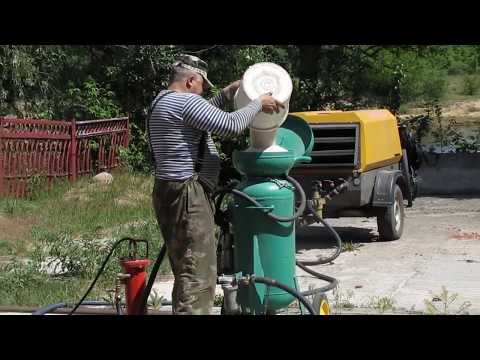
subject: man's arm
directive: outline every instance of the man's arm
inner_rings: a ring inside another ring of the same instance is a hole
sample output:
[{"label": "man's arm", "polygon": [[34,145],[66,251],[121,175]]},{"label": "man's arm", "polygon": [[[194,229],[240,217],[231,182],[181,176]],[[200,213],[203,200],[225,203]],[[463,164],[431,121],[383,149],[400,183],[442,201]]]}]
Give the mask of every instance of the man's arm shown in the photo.
[{"label": "man's arm", "polygon": [[209,103],[214,106],[220,109],[224,109],[224,108],[226,104],[226,100],[227,100],[223,92],[221,91],[220,93],[208,100]]},{"label": "man's arm", "polygon": [[258,99],[251,102],[245,107],[234,112],[230,113],[221,110],[205,100],[201,96],[192,94],[187,100],[184,105],[183,112],[183,117],[186,123],[190,126],[203,131],[209,132],[222,137],[229,137],[241,134],[248,126],[253,119],[262,109],[262,103]]},{"label": "man's arm", "polygon": [[229,85],[223,89],[220,93],[209,100],[209,103],[218,108],[223,109],[224,109],[225,105],[227,101],[232,101],[236,92],[240,86],[241,82],[242,81],[238,80]]}]

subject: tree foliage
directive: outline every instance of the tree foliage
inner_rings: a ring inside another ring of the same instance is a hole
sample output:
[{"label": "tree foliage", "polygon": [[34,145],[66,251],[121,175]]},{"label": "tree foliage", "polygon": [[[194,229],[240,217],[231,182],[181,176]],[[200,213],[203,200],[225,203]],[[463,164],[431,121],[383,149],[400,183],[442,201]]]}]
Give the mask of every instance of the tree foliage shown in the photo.
[{"label": "tree foliage", "polygon": [[[211,79],[216,86],[215,91],[241,77],[248,66],[264,61],[274,62],[284,67],[291,75],[294,86],[290,107],[291,111],[330,109],[352,109],[374,107],[387,108],[397,113],[401,105],[408,102],[418,102],[433,101],[441,97],[445,89],[445,76],[450,73],[474,74],[477,70],[480,53],[480,46],[420,46],[414,45],[392,46],[368,45],[206,45],[102,45],[80,46],[42,46],[8,45],[0,46],[0,115],[54,119],[63,119],[66,113],[74,111],[76,117],[93,119],[123,114],[129,116],[135,129],[132,139],[138,152],[145,152],[148,148],[144,142],[144,124],[146,113],[156,93],[167,85],[170,65],[178,53],[188,53],[200,56],[209,63]],[[134,154],[140,162],[149,156]],[[232,147],[239,146],[237,140]]]}]

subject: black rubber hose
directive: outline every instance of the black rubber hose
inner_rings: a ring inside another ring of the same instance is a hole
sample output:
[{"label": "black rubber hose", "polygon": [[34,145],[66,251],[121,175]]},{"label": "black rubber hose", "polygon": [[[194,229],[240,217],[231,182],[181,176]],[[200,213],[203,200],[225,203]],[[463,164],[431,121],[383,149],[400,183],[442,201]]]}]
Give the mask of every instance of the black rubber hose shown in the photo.
[{"label": "black rubber hose", "polygon": [[[67,307],[69,305],[65,303],[55,303],[57,304],[52,304],[39,309],[32,313],[32,315],[44,315],[48,313],[52,312],[58,309]],[[109,306],[113,305],[109,302],[103,301],[86,301],[81,303],[81,305],[88,306]]]},{"label": "black rubber hose", "polygon": [[292,288],[273,279],[264,277],[259,277],[253,276],[250,278],[252,282],[261,283],[278,288],[287,292],[299,300],[307,309],[311,315],[317,315],[311,304],[308,301],[301,293]]},{"label": "black rubber hose", "polygon": [[[306,196],[304,191],[300,184],[296,180],[289,176],[286,176],[286,180],[293,184],[296,189],[300,195],[300,205],[297,210],[293,217],[286,217],[278,216],[268,212],[264,213],[273,220],[281,222],[291,222],[295,220],[303,214],[305,210],[306,202]],[[233,188],[230,192],[235,195],[249,202],[255,206],[260,207],[264,206],[258,202],[247,194],[243,192]]]},{"label": "black rubber hose", "polygon": [[316,214],[309,200],[307,203],[307,208],[314,217],[316,221],[321,223],[325,227],[332,233],[336,241],[336,246],[337,248],[335,253],[330,257],[324,259],[320,259],[315,261],[302,261],[301,264],[307,266],[311,266],[325,264],[330,262],[334,260],[341,254],[342,250],[342,241],[339,235],[332,226],[323,219]]},{"label": "black rubber hose", "polygon": [[151,290],[155,281],[158,271],[161,265],[166,254],[166,244],[164,243],[155,262],[151,272],[146,286],[144,290],[142,302],[143,304],[143,309],[147,309],[148,298],[151,292]]},{"label": "black rubber hose", "polygon": [[340,237],[333,227],[329,224],[323,219],[318,216],[315,212],[309,200],[307,203],[307,208],[317,221],[321,223],[333,234],[336,240],[337,244],[337,249],[335,253],[330,257],[325,259],[320,259],[316,261],[296,261],[296,265],[306,272],[321,280],[329,282],[329,284],[323,287],[302,292],[302,296],[310,296],[319,293],[330,291],[338,286],[338,280],[334,278],[317,272],[307,267],[307,266],[311,266],[325,264],[330,262],[337,258],[341,254],[342,248],[342,241]]},{"label": "black rubber hose", "polygon": [[[323,287],[307,291],[301,293],[302,296],[309,296],[334,289],[338,286],[338,281],[334,278],[317,272],[308,268],[307,266],[319,265],[328,263],[336,259],[342,253],[342,241],[339,235],[332,226],[323,219],[317,215],[310,202],[306,200],[305,192],[299,183],[294,179],[288,176],[287,175],[287,180],[292,183],[300,194],[301,198],[300,200],[301,204],[293,218],[282,218],[269,213],[265,214],[276,221],[293,221],[305,212],[305,207],[314,216],[315,220],[327,228],[335,237],[337,248],[336,252],[330,257],[325,259],[319,259],[315,261],[296,261],[296,265],[306,272],[321,280],[329,282],[329,284]],[[221,195],[217,202],[217,212],[226,193],[232,193],[248,201],[254,205],[259,207],[263,206],[254,199],[241,191],[227,188],[216,191],[215,196]],[[285,288],[284,290],[288,292]]]},{"label": "black rubber hose", "polygon": [[115,242],[107,256],[104,260],[95,278],[88,289],[85,293],[81,300],[78,302],[69,314],[70,315],[72,315],[83,302],[95,285],[99,278],[103,272],[105,267],[114,251],[119,244],[123,242],[129,240],[133,240],[129,238],[124,238]]},{"label": "black rubber hose", "polygon": [[117,312],[117,315],[123,315],[123,311],[120,303],[115,303],[115,308]]},{"label": "black rubber hose", "polygon": [[319,293],[321,293],[329,291],[337,287],[338,285],[338,280],[332,277],[322,274],[319,273],[307,267],[300,262],[298,261],[297,260],[296,265],[306,272],[312,275],[321,280],[323,280],[329,282],[329,284],[323,287],[306,291],[300,293],[304,296],[310,296]]}]

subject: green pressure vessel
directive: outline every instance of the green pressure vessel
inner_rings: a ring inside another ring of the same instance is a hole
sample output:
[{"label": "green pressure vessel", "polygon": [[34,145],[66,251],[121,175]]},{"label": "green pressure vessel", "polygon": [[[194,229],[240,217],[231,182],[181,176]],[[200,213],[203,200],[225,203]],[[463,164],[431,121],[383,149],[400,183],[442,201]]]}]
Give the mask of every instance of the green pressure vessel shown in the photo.
[{"label": "green pressure vessel", "polygon": [[[295,208],[295,191],[293,185],[284,178],[296,163],[310,161],[309,155],[312,149],[314,140],[312,130],[304,120],[290,115],[276,134],[276,143],[288,151],[280,152],[264,152],[236,151],[233,155],[233,165],[243,176],[243,181],[235,188],[255,199],[261,206],[255,206],[239,196],[234,196],[230,205],[234,237],[234,268],[238,277],[252,275],[271,278],[296,290],[295,265],[295,221],[279,222],[267,216],[267,212],[283,217],[293,217]],[[295,299],[292,295],[280,289],[257,283],[239,286],[237,300],[244,314],[262,314],[288,307]]]},{"label": "green pressure vessel", "polygon": [[[285,180],[261,178],[256,180],[247,180],[238,185],[237,189],[256,199],[262,205],[262,209],[255,206],[243,199],[236,197],[232,205],[235,252],[234,253],[234,264],[236,272],[243,276],[255,274],[256,276],[269,277],[295,289],[295,231],[294,222],[279,222],[269,218],[264,212],[270,211],[276,215],[287,217],[293,216],[294,206],[294,194],[292,185]],[[241,306],[244,313],[261,314],[265,309],[272,310],[278,310],[286,307],[295,300],[291,295],[280,289],[271,287],[267,292],[265,284],[256,284],[245,287],[240,286],[237,300]]]}]

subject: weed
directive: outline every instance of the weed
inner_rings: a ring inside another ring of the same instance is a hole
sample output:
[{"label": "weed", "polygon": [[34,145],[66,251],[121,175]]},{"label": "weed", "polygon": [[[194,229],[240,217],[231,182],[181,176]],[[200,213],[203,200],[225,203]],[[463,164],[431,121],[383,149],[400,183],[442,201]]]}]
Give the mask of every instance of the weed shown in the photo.
[{"label": "weed", "polygon": [[358,249],[364,245],[351,242],[343,242],[342,245],[342,252],[350,252],[357,251],[360,250]]},{"label": "weed", "polygon": [[334,313],[337,314],[341,314],[342,310],[345,309],[351,309],[355,308],[355,306],[352,301],[351,301],[354,295],[354,293],[352,290],[348,290],[345,294],[340,288],[341,287],[337,287],[337,288],[333,290],[334,301],[333,302],[333,308],[335,309]]},{"label": "weed", "polygon": [[166,300],[163,296],[159,295],[157,291],[154,289],[153,289],[149,297],[148,304],[148,306],[154,309],[155,310],[160,310],[162,306],[162,305]]},{"label": "weed", "polygon": [[[445,286],[442,286],[442,290],[440,294],[432,294],[432,300],[424,300],[426,307],[426,313],[431,315],[435,315],[462,314],[469,314],[465,311],[472,305],[469,301],[463,302],[455,311],[451,308],[453,304],[458,298],[458,293],[449,293]],[[433,302],[438,302],[440,303],[437,307]]]},{"label": "weed", "polygon": [[221,294],[216,294],[214,300],[214,306],[218,307],[222,306],[224,298],[225,297]]},{"label": "weed", "polygon": [[377,310],[381,313],[383,313],[390,310],[390,311],[395,309],[394,306],[395,301],[393,298],[389,297],[379,297],[375,296],[370,298],[369,305],[368,303],[367,307]]},{"label": "weed", "polygon": [[13,215],[17,206],[17,202],[19,201],[15,198],[6,198],[3,204],[3,210],[6,214]]},{"label": "weed", "polygon": [[40,197],[42,193],[47,190],[48,182],[48,178],[46,174],[42,173],[36,173],[30,175],[27,180],[27,199],[34,200]]}]

